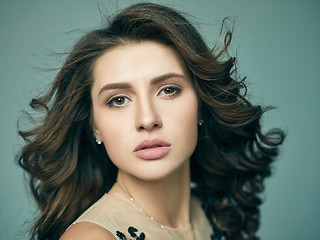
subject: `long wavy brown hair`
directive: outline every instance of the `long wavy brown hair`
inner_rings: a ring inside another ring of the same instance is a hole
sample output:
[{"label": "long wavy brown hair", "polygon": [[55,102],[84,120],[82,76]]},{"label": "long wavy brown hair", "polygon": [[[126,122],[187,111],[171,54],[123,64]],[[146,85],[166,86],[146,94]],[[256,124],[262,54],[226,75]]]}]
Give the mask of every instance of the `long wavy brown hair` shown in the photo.
[{"label": "long wavy brown hair", "polygon": [[92,105],[90,93],[93,80],[92,75],[93,65],[98,58],[111,48],[132,42],[151,40],[162,43],[174,48],[182,58],[190,73],[199,98],[199,106],[204,123],[199,129],[199,139],[196,149],[191,158],[191,180],[193,184],[192,193],[200,198],[207,216],[217,236],[223,234],[231,239],[259,239],[256,235],[259,225],[259,206],[262,202],[258,195],[263,191],[263,181],[270,173],[270,165],[278,154],[278,147],[284,139],[284,133],[277,128],[263,134],[260,124],[261,115],[269,108],[253,105],[246,99],[246,87],[243,79],[239,79],[235,73],[235,59],[226,54],[233,34],[227,30],[222,46],[215,45],[212,49],[207,46],[194,26],[181,14],[170,8],[155,4],[145,3],[131,6],[115,16],[106,28],[89,32],[78,42],[68,56],[47,93],[32,100],[30,104],[33,109],[46,112],[42,122],[29,131],[18,131],[26,143],[18,157],[19,164],[30,175],[30,188],[41,212],[32,229],[31,239],[58,239],[72,222],[91,205],[113,186],[116,179],[117,169],[108,156],[104,147],[96,144],[92,128]]}]

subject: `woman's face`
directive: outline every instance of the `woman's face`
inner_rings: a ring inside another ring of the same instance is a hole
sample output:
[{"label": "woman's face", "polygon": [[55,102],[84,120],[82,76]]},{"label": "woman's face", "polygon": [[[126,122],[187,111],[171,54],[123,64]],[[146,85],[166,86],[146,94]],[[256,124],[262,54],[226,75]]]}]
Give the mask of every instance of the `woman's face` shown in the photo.
[{"label": "woman's face", "polygon": [[156,180],[167,176],[188,163],[189,159],[195,148],[197,141],[198,103],[197,96],[185,66],[178,54],[171,48],[156,42],[148,41],[121,46],[110,50],[100,57],[96,62],[93,69],[94,82],[92,88],[93,113],[95,134],[104,144],[110,158],[120,171],[143,180]]}]

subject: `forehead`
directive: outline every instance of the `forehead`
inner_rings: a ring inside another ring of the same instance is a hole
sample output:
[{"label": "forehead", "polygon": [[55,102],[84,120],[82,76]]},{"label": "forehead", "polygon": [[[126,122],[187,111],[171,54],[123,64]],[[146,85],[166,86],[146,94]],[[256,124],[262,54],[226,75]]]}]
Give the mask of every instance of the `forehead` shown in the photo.
[{"label": "forehead", "polygon": [[118,46],[108,51],[98,58],[93,67],[93,75],[95,83],[99,85],[107,82],[132,81],[136,79],[150,79],[158,75],[161,75],[165,73],[172,72],[187,75],[186,67],[183,61],[179,55],[174,49],[163,44],[151,41],[144,41],[139,43],[135,43]]}]

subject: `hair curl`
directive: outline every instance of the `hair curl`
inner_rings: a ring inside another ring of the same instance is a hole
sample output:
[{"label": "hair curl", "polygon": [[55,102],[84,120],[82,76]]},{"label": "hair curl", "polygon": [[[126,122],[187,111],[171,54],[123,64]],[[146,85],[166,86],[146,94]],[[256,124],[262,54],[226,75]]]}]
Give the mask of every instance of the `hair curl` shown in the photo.
[{"label": "hair curl", "polygon": [[19,164],[30,176],[30,187],[40,209],[41,213],[32,229],[31,239],[58,239],[69,225],[92,204],[111,188],[116,179],[117,169],[108,156],[104,148],[96,144],[92,130],[92,105],[90,93],[92,82],[92,66],[99,57],[111,48],[124,44],[146,40],[156,41],[174,48],[182,58],[191,75],[194,86],[198,94],[201,114],[204,123],[199,132],[199,138],[196,149],[191,158],[191,180],[195,186],[192,190],[201,200],[207,216],[217,234],[222,230],[232,239],[258,239],[256,232],[259,226],[259,207],[261,200],[257,195],[263,191],[263,179],[270,175],[270,165],[278,154],[278,147],[284,139],[284,133],[277,128],[265,134],[261,131],[260,118],[266,110],[251,104],[245,97],[246,88],[243,79],[235,79],[234,74],[234,58],[223,59],[230,44],[232,33],[226,32],[223,48],[218,51],[216,47],[209,49],[196,29],[179,13],[167,7],[155,4],[145,3],[132,6],[117,14],[108,27],[88,33],[76,44],[58,73],[48,93],[31,101],[30,106],[37,111],[46,111],[46,115],[40,125],[29,131],[18,131],[26,143],[18,157]]}]

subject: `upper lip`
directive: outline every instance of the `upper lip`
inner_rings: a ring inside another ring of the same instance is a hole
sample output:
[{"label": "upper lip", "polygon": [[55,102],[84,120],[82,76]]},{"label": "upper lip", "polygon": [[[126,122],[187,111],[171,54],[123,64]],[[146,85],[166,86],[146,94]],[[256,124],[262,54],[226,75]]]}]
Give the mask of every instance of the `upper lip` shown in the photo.
[{"label": "upper lip", "polygon": [[172,145],[162,140],[158,139],[147,139],[149,140],[145,140],[138,145],[134,150],[134,151],[138,151],[143,149],[152,147],[156,146],[163,147],[168,147]]}]

